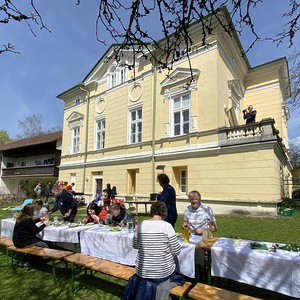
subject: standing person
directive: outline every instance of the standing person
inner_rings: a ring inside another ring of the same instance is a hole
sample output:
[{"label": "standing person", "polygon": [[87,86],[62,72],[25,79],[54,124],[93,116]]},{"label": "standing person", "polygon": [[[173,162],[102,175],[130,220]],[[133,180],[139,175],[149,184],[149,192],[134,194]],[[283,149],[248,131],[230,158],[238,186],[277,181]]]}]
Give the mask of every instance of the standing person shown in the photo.
[{"label": "standing person", "polygon": [[75,191],[75,187],[74,189],[75,184],[73,181],[71,184],[66,187],[67,188],[65,189],[74,195],[76,194]]},{"label": "standing person", "polygon": [[104,204],[103,201],[103,194],[102,194],[100,189],[97,189],[96,194],[94,200],[94,201],[98,206],[102,205],[101,206]]},{"label": "standing person", "polygon": [[36,198],[39,199],[41,195],[42,190],[40,181],[36,186],[34,190],[35,194],[36,194]]},{"label": "standing person", "polygon": [[242,113],[243,111],[243,117],[245,121],[246,119],[246,124],[255,123],[255,120],[257,112],[256,110],[253,110],[253,106],[251,105],[249,105],[248,108],[243,110]]},{"label": "standing person", "polygon": [[49,215],[50,215],[56,211],[59,210],[63,216],[64,221],[67,221],[73,223],[75,219],[75,217],[77,213],[77,204],[72,194],[64,189],[58,189],[58,187],[53,187],[52,189],[52,193],[56,198],[56,200],[52,209],[48,214]]},{"label": "standing person", "polygon": [[57,187],[59,188],[57,189],[62,189],[63,187],[63,181],[58,181]]},{"label": "standing person", "polygon": [[155,300],[153,299],[162,300],[169,299],[169,294],[172,287],[176,285],[170,281],[175,276],[176,268],[175,258],[179,255],[181,250],[181,246],[176,235],[173,227],[169,223],[164,221],[167,215],[167,208],[165,202],[156,202],[151,205],[150,213],[152,218],[142,221],[135,231],[132,244],[134,248],[138,250],[136,261],[136,274],[130,278],[128,284],[125,288],[122,300]]},{"label": "standing person", "polygon": [[157,195],[157,200],[160,201],[165,202],[166,205],[168,210],[168,214],[165,220],[165,221],[169,222],[174,228],[177,218],[176,198],[176,194],[174,188],[168,183],[170,182],[169,178],[166,174],[162,173],[157,175],[157,180],[162,188],[163,188],[163,191]]},{"label": "standing person", "polygon": [[47,204],[50,196],[51,194],[51,182],[48,182],[45,187],[45,192],[44,190],[45,198],[45,204]]},{"label": "standing person", "polygon": [[[31,246],[36,246],[44,248],[48,248],[48,245],[40,238],[36,235],[40,232],[48,225],[49,221],[45,218],[39,218],[34,220],[33,217],[35,208],[35,204],[26,204],[22,210],[20,215],[17,217],[16,222],[13,233],[13,242],[16,248],[21,248]],[[31,255],[25,255],[21,262],[19,264],[20,267],[26,267],[30,269],[37,266],[44,259],[39,257]],[[36,225],[38,222],[42,222],[42,225],[38,227]]]},{"label": "standing person", "polygon": [[110,183],[107,183],[106,188],[108,197],[111,199],[112,191]]},{"label": "standing person", "polygon": [[108,194],[108,190],[106,189],[104,189],[103,192],[103,204],[106,211],[109,211],[111,202],[111,199]]}]

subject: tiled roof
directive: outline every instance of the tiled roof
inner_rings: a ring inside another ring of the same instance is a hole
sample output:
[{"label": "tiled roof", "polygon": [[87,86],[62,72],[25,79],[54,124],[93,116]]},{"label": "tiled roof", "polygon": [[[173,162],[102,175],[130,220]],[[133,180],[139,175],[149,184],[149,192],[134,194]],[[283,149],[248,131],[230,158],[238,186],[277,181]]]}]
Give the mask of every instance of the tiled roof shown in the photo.
[{"label": "tiled roof", "polygon": [[56,141],[62,139],[62,131],[57,131],[59,132],[48,133],[50,134],[45,134],[28,138],[17,140],[8,144],[4,145],[0,145],[0,151],[15,149],[24,147],[29,146],[43,144]]}]

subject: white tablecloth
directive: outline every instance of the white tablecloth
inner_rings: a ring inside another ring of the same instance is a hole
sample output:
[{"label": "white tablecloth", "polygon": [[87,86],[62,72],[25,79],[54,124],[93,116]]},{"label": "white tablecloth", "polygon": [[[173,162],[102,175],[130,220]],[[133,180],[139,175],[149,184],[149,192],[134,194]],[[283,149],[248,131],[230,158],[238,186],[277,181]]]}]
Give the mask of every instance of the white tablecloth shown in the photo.
[{"label": "white tablecloth", "polygon": [[[92,228],[87,230],[81,231],[80,236],[81,253],[127,265],[134,266],[137,253],[137,250],[132,248],[133,233],[129,233],[126,228],[118,232],[112,232],[106,227],[99,227],[97,228]],[[189,244],[183,243],[183,239],[179,238],[182,245],[182,249],[179,258],[180,272],[184,275],[195,279],[195,245],[202,240],[202,236],[192,236]]]},{"label": "white tablecloth", "polygon": [[[250,241],[239,241],[232,239],[224,238],[220,238],[211,249],[212,263],[212,276],[216,276],[230,279],[287,295],[295,297],[299,297],[300,293],[300,253],[296,252],[291,252],[278,249],[276,252],[269,252],[266,250],[254,250],[249,247]],[[271,248],[272,243],[259,242],[265,244]]]},{"label": "white tablecloth", "polygon": [[[65,226],[65,225],[57,227],[51,225],[46,227],[45,227],[41,233],[40,233],[43,240],[48,241],[54,242],[71,243],[76,244],[74,243],[79,243],[79,234],[82,230],[86,230],[92,227],[98,226],[96,225],[86,225],[78,226],[73,228],[69,228],[69,226]],[[5,236],[12,237],[13,235],[13,231],[15,223],[15,221],[12,217],[8,219],[2,219],[1,222],[1,234]]]},{"label": "white tablecloth", "polygon": [[12,238],[13,234],[14,227],[15,223],[15,220],[13,218],[10,218],[6,219],[1,219],[1,235],[3,235]]}]

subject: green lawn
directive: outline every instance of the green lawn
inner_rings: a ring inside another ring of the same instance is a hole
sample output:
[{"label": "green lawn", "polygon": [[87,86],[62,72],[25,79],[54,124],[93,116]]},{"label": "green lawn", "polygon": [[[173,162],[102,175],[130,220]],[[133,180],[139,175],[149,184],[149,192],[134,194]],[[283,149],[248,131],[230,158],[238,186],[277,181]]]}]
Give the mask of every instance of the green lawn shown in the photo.
[{"label": "green lawn", "polygon": [[[32,270],[28,271],[18,267],[13,272],[11,266],[6,264],[6,255],[5,248],[1,246],[0,261],[0,280],[1,284],[0,293],[0,298],[6,300],[33,299],[41,299],[45,300],[56,299],[62,300],[73,299],[92,299],[111,300],[120,299],[124,286],[127,282],[107,276],[99,274],[88,279],[88,287],[79,289],[74,295],[70,291],[70,276],[64,264],[60,264],[57,272],[59,280],[58,284],[54,285],[53,281],[51,264],[49,263],[36,270]],[[257,217],[243,216],[216,216],[219,229],[220,230],[213,235],[221,237],[227,237],[247,239],[261,241],[288,243],[295,243],[300,244],[300,236],[298,232],[298,228],[300,220],[300,211],[296,211],[294,217],[261,216]],[[264,299],[279,299],[285,300],[291,298],[276,294],[235,283],[232,288],[237,291],[251,294]],[[86,206],[79,209],[77,220],[81,219],[85,216],[86,210]],[[7,205],[0,210],[0,218],[7,218],[10,214],[8,210],[3,210]],[[184,217],[180,215],[176,224],[176,231],[181,231],[180,227]],[[83,278],[83,274],[78,274],[76,281],[77,284],[84,282]],[[148,216],[139,216],[140,221]],[[11,205],[20,204],[20,200],[19,202]]]}]

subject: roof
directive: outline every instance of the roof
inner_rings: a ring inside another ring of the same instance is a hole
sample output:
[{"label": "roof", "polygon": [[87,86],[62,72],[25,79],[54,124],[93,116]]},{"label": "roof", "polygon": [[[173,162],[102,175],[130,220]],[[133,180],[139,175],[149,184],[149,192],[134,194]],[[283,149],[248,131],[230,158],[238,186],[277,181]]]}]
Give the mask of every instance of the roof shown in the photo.
[{"label": "roof", "polygon": [[59,132],[56,132],[40,135],[27,138],[23,139],[17,140],[8,144],[0,146],[0,151],[8,150],[26,147],[29,146],[38,145],[56,141],[62,139],[62,131],[57,131]]}]

